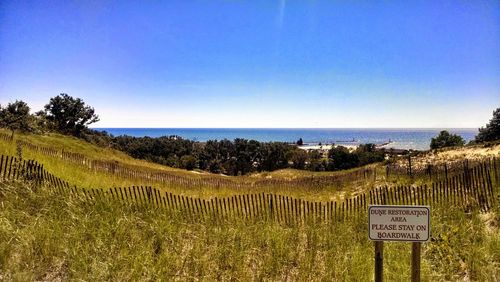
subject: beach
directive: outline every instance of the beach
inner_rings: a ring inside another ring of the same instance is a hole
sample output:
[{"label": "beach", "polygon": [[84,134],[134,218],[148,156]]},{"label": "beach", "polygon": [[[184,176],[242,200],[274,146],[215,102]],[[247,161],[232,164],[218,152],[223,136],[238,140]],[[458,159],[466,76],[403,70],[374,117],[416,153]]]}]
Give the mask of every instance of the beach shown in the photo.
[{"label": "beach", "polygon": [[316,150],[327,151],[335,147],[339,147],[340,146],[345,147],[349,149],[349,151],[353,151],[360,145],[356,145],[330,144],[326,144],[322,145],[316,144],[312,145],[306,144],[307,145],[298,146],[299,149],[308,150]]}]

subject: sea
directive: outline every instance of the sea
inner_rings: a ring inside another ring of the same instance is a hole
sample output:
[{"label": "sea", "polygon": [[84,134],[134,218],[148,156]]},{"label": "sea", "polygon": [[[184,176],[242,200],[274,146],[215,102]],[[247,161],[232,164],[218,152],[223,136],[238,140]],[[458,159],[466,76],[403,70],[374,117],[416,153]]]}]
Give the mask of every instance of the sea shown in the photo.
[{"label": "sea", "polygon": [[312,128],[93,128],[93,129],[107,132],[115,136],[124,135],[139,137],[149,136],[150,137],[155,137],[176,135],[186,139],[203,142],[210,140],[220,140],[224,139],[233,140],[237,138],[241,138],[266,142],[278,141],[280,142],[295,143],[301,138],[305,145],[313,146],[318,144],[327,145],[332,144],[348,146],[355,146],[361,144],[372,143],[385,148],[422,150],[428,150],[430,146],[431,138],[437,136],[441,130],[446,130],[453,134],[458,134],[467,142],[473,139],[478,132],[478,129],[467,128],[427,129],[360,129]]}]

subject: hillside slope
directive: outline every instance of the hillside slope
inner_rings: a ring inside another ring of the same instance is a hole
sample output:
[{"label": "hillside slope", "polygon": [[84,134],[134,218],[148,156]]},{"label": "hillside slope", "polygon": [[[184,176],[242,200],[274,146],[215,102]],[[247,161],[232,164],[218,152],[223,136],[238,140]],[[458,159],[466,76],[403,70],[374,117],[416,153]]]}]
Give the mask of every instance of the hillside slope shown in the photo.
[{"label": "hillside slope", "polygon": [[[383,164],[374,164],[350,170],[333,172],[314,172],[301,170],[287,169],[270,172],[255,173],[247,176],[226,176],[197,171],[186,171],[132,158],[124,153],[110,148],[102,148],[73,137],[53,133],[41,135],[25,134],[16,134],[14,140],[10,140],[8,132],[0,129],[0,154],[13,156],[20,153],[24,159],[34,159],[43,164],[45,168],[56,176],[76,186],[86,188],[95,188],[126,187],[147,185],[182,194],[208,197],[230,195],[245,192],[275,192],[295,196],[329,200],[348,197],[367,190],[377,185],[402,183],[407,184],[421,179],[425,182],[427,178],[409,178],[404,175],[408,163],[404,157],[397,163],[400,167],[396,178],[390,176]],[[492,157],[500,155],[500,143],[489,146],[473,146],[461,148],[455,148],[426,153],[412,158],[413,169],[425,172],[427,165],[455,161],[461,161],[467,158]]]},{"label": "hillside slope", "polygon": [[[144,208],[113,202],[98,202],[92,205],[78,199],[53,194],[50,190],[33,191],[29,185],[18,183],[0,183],[0,280],[4,281],[127,280],[284,280],[368,281],[373,278],[373,246],[367,238],[366,216],[357,221],[339,222],[329,225],[321,224],[293,225],[274,224],[267,221],[250,222],[243,220],[236,220],[220,222],[209,220],[192,221],[183,214],[171,213],[151,207]],[[465,213],[460,209],[445,205],[432,208],[432,240],[422,246],[422,281],[497,281],[500,273],[500,222],[498,206],[485,215],[477,212]],[[385,248],[384,270],[386,281],[408,281],[410,277],[410,243],[386,243]]]},{"label": "hillside slope", "polygon": [[[43,164],[48,171],[76,186],[89,188],[106,187],[122,187],[148,185],[180,193],[203,196],[225,195],[244,192],[282,192],[292,195],[309,197],[312,192],[315,196],[332,198],[340,188],[345,192],[361,186],[371,186],[376,179],[370,177],[378,170],[382,171],[382,168],[373,165],[362,168],[336,172],[313,172],[288,169],[272,172],[267,172],[244,176],[229,176],[212,174],[198,171],[189,171],[168,167],[142,160],[138,160],[111,148],[102,148],[75,138],[53,133],[41,135],[25,134],[16,134],[14,140],[10,140],[8,132],[0,129],[0,154],[15,156],[20,153],[24,159],[34,159]],[[365,179],[359,179],[360,174]]]}]

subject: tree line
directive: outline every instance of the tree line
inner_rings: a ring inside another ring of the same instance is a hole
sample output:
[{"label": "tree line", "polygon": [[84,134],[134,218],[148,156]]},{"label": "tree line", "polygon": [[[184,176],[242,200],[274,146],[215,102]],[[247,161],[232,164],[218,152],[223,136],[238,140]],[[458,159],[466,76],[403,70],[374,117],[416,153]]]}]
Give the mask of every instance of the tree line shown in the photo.
[{"label": "tree line", "polygon": [[79,137],[84,132],[89,130],[87,126],[100,120],[94,109],[84,103],[82,99],[72,97],[65,93],[63,93],[50,99],[49,103],[45,105],[43,110],[30,114],[31,109],[26,102],[18,100],[12,103],[9,103],[4,107],[0,104],[0,126],[11,130],[13,135],[15,131],[37,133],[41,133],[49,131],[54,131]]},{"label": "tree line", "polygon": [[114,147],[125,152],[134,157],[148,160],[174,167],[189,169],[199,169],[215,173],[221,173],[229,175],[242,175],[253,172],[270,171],[286,168],[304,169],[315,171],[332,171],[352,168],[375,162],[384,161],[385,152],[375,149],[375,144],[362,145],[353,151],[341,146],[335,147],[329,150],[325,157],[320,151],[299,149],[296,145],[282,142],[262,142],[238,138],[232,141],[226,139],[220,140],[210,140],[206,142],[197,142],[173,136],[153,138],[147,137],[116,136],[111,139]]},{"label": "tree line", "polygon": [[[67,94],[63,93],[50,99],[42,111],[31,114],[29,105],[22,101],[16,101],[5,106],[0,105],[0,126],[11,130],[13,134],[17,131],[39,134],[46,132],[57,132],[78,137],[91,143],[120,150],[135,158],[143,159],[173,167],[188,169],[198,169],[215,173],[221,173],[229,175],[244,175],[252,172],[271,171],[284,168],[304,169],[314,171],[332,171],[348,169],[384,160],[385,151],[377,149],[374,144],[364,144],[353,150],[341,146],[333,147],[324,154],[317,150],[304,150],[297,147],[303,143],[301,138],[296,144],[280,142],[263,142],[238,138],[234,140],[210,140],[206,142],[200,142],[184,139],[178,136],[164,136],[156,138],[146,137],[114,136],[105,132],[89,129],[88,125],[97,122],[99,118],[94,109],[86,104],[79,98],[74,98]],[[500,139],[500,108],[494,111],[493,118],[487,126],[480,130],[475,142],[484,142]],[[431,141],[431,148],[436,148],[450,146],[463,145],[463,139],[459,136],[444,131]]]}]

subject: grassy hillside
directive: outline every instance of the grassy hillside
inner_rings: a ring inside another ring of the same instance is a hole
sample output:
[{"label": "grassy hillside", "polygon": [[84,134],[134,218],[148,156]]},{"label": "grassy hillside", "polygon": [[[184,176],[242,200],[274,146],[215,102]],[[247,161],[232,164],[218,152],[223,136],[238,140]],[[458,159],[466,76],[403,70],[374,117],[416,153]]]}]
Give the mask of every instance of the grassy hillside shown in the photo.
[{"label": "grassy hillside", "polygon": [[[271,172],[256,173],[252,175],[235,177],[218,175],[197,171],[188,171],[155,164],[147,161],[134,159],[122,152],[109,148],[102,148],[73,137],[52,133],[41,135],[26,134],[16,133],[14,143],[0,139],[0,154],[17,155],[16,139],[37,146],[56,149],[54,150],[80,154],[87,159],[110,162],[144,173],[159,173],[190,180],[200,180],[204,182],[191,185],[173,181],[168,183],[151,179],[123,177],[100,171],[90,170],[79,164],[33,150],[26,146],[22,146],[22,156],[26,159],[34,159],[43,164],[48,171],[74,185],[87,188],[120,187],[147,185],[178,193],[206,197],[212,197],[216,195],[230,195],[244,191],[248,192],[249,188],[254,192],[276,192],[306,198],[315,198],[332,199],[336,197],[342,197],[346,194],[354,193],[361,188],[373,186],[374,182],[384,180],[371,178],[337,182],[330,181],[310,187],[289,184],[290,181],[300,183],[306,182],[312,177],[342,177],[360,170],[356,169],[338,172],[316,172],[288,169]],[[372,165],[366,168],[379,171],[378,175],[383,176],[383,168]],[[0,133],[9,134],[4,130],[0,130]],[[221,181],[225,185],[218,185]],[[280,183],[272,182],[276,180]]]},{"label": "grassy hillside", "polygon": [[[228,222],[190,221],[181,214],[170,213],[160,210],[107,202],[91,205],[78,199],[58,196],[45,189],[34,192],[26,184],[9,182],[0,184],[0,280],[170,280],[285,280],[370,281],[373,276],[373,245],[367,238],[366,218],[362,217],[359,221],[331,224],[282,225],[259,221],[251,223],[235,219]],[[422,281],[453,281],[457,280],[494,281],[499,280],[500,266],[500,220],[498,207],[486,214],[464,212],[449,206],[432,209],[432,241],[423,244],[422,261]],[[410,243],[386,243],[385,248],[385,280],[390,281],[408,281],[410,276]]]},{"label": "grassy hillside", "polygon": [[[14,139],[17,140],[24,140],[30,143],[38,146],[55,148],[59,150],[63,150],[81,154],[91,159],[99,159],[111,161],[116,161],[124,164],[133,165],[146,168],[163,170],[171,172],[186,173],[188,172],[181,169],[177,169],[142,160],[135,159],[131,157],[123,152],[109,148],[105,148],[94,145],[78,138],[66,135],[62,135],[57,133],[33,134],[25,134],[16,132]],[[10,135],[10,132],[4,129],[0,129],[0,133],[2,133]],[[11,153],[15,153],[15,146],[8,146]],[[2,143],[2,145],[8,145],[8,143]]]},{"label": "grassy hillside", "polygon": [[[289,280],[370,281],[373,276],[373,245],[367,238],[367,218],[364,212],[345,221],[331,222],[282,223],[262,219],[246,220],[241,217],[230,217],[223,220],[207,217],[199,218],[187,214],[185,210],[160,209],[153,205],[133,205],[126,201],[87,201],[77,196],[63,196],[54,193],[54,187],[47,185],[34,189],[29,183],[1,180],[0,188],[0,280],[240,280]],[[152,173],[161,172],[181,178],[170,183],[150,181],[146,183],[171,192],[210,198],[238,193],[259,192],[263,190],[318,201],[349,197],[357,192],[385,182],[383,166],[376,165],[356,170],[319,173],[289,169],[240,177],[231,177],[184,171],[137,160],[109,148],[100,148],[71,137],[49,134],[45,135],[19,135],[15,138],[35,145],[79,153],[92,160],[108,161],[143,172]],[[448,281],[452,280],[496,281],[500,276],[500,221],[498,201],[488,212],[469,211],[450,205],[451,201],[441,201],[432,206],[432,240],[423,246],[422,261],[422,281]],[[139,185],[145,185],[144,180],[124,177],[101,171],[97,171],[60,157],[23,147],[21,152],[24,158],[37,159],[50,172],[78,187],[93,188]],[[385,279],[389,281],[410,280],[410,243],[386,243],[385,248]],[[15,155],[19,153],[14,142],[0,140],[0,154]],[[186,180],[205,180],[198,186],[181,184]],[[251,191],[246,185],[264,183]],[[403,177],[392,181],[402,183],[410,180]],[[413,182],[420,183],[428,180],[417,178]],[[365,175],[364,170],[377,173]]]}]

